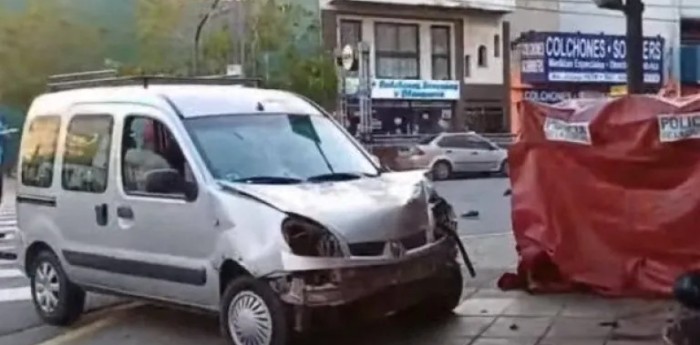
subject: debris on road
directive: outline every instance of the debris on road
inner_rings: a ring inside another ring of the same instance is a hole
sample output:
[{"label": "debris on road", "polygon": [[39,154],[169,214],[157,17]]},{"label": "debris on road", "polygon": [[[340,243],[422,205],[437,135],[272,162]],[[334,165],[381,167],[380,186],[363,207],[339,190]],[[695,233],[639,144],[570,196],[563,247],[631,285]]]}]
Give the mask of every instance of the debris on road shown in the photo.
[{"label": "debris on road", "polygon": [[460,217],[465,218],[474,218],[479,217],[480,214],[479,211],[473,210],[471,210],[467,212],[461,215],[463,216]]}]

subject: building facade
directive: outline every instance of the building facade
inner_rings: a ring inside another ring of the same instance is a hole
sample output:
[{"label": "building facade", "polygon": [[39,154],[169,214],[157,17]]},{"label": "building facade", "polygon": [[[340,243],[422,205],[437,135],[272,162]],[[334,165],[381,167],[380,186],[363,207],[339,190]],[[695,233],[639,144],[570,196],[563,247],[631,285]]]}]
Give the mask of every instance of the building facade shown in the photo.
[{"label": "building facade", "polygon": [[[610,44],[620,45],[620,39],[626,34],[626,21],[622,12],[598,9],[593,1],[545,0],[518,0],[514,11],[506,18],[512,23],[513,39],[513,46],[528,41],[528,37],[532,37],[531,30],[541,34],[548,32],[555,36],[572,36],[580,41],[594,42],[596,37],[606,36],[602,39]],[[692,63],[700,56],[682,47],[696,44],[688,42],[687,36],[683,45],[681,20],[688,22],[687,18],[700,18],[700,3],[681,0],[645,0],[643,31],[645,38],[645,71],[647,75],[646,92],[653,92],[670,82],[686,80],[693,77],[682,78],[682,65]],[[605,96],[625,93],[625,81],[618,78],[625,71],[620,69],[615,73],[609,69],[605,71],[616,76],[609,79],[592,83],[586,80],[532,83],[532,79],[523,72],[522,49],[513,49],[511,72],[512,86],[511,101],[514,107],[520,99],[529,99],[553,103],[568,98]],[[609,54],[600,60],[609,66],[624,62],[623,56],[613,56]],[[517,113],[512,112],[512,131],[517,132]],[[658,81],[649,79],[649,74],[659,75]],[[658,66],[660,70],[651,71]],[[532,63],[524,69],[532,67]]]},{"label": "building facade", "polygon": [[[369,67],[374,85],[372,89],[373,131],[382,134],[413,134],[432,130],[441,124],[449,123],[452,130],[472,129],[487,132],[501,132],[508,126],[508,100],[509,36],[508,26],[503,18],[515,2],[508,0],[474,1],[460,0],[443,1],[428,0],[320,0],[324,45],[330,51],[337,51],[345,46],[365,42],[370,48]],[[352,91],[348,91],[348,117],[352,118],[357,109],[353,104]]]}]

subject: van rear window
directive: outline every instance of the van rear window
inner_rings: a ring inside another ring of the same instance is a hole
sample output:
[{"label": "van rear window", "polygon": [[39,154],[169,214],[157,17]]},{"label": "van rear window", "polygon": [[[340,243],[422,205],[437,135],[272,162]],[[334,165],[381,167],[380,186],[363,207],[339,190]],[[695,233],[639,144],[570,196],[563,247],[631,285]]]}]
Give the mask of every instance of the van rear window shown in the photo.
[{"label": "van rear window", "polygon": [[44,188],[50,187],[53,179],[55,158],[60,126],[60,117],[56,116],[40,116],[32,120],[27,131],[23,136],[20,155],[21,163],[21,181],[26,186]]}]

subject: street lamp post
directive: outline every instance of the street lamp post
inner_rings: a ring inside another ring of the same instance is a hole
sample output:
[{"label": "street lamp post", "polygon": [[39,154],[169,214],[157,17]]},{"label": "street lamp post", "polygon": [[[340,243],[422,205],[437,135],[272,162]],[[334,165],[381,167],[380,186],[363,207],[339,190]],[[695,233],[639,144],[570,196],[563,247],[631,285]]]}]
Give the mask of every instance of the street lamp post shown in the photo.
[{"label": "street lamp post", "polygon": [[594,0],[595,4],[600,8],[622,11],[626,17],[626,51],[627,73],[627,81],[628,93],[633,94],[643,93],[644,89],[643,54],[643,19],[644,5],[642,0],[626,0],[623,4],[623,0]]}]

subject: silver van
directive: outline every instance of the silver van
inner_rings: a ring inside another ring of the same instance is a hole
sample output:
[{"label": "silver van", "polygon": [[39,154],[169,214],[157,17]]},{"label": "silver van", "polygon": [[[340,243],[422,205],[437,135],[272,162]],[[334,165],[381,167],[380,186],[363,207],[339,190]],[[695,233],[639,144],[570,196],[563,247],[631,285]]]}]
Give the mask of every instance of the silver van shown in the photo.
[{"label": "silver van", "polygon": [[322,109],[306,99],[290,93],[195,79],[180,81],[144,77],[99,84],[72,82],[36,98],[28,113],[22,139],[18,174],[17,209],[22,247],[18,259],[30,280],[36,312],[49,324],[67,325],[77,320],[83,310],[86,290],[114,294],[218,313],[225,337],[234,345],[285,344],[293,331],[303,331],[321,315],[334,312],[384,315],[399,311],[419,310],[430,318],[449,314],[459,302],[464,282],[457,254],[467,259],[456,232],[456,221],[450,205],[437,196],[424,172],[389,172]]}]

